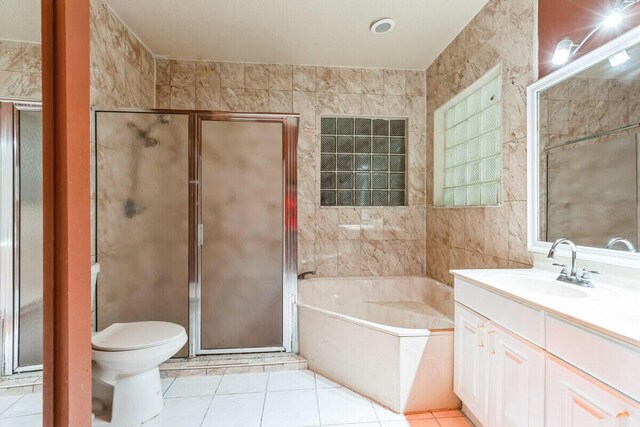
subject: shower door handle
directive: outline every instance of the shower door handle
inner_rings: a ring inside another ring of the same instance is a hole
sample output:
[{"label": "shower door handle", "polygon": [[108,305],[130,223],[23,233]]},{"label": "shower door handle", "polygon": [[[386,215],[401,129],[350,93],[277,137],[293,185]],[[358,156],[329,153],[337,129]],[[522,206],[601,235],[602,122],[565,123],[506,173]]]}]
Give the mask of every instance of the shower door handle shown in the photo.
[{"label": "shower door handle", "polygon": [[198,224],[198,246],[202,246],[204,241],[204,228],[203,224]]}]

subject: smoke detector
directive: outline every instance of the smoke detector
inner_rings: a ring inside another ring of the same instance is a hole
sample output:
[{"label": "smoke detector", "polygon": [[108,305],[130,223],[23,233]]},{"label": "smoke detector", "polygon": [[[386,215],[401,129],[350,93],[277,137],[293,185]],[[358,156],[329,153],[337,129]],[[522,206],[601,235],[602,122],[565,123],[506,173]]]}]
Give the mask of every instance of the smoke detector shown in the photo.
[{"label": "smoke detector", "polygon": [[375,34],[379,34],[386,33],[392,30],[395,26],[395,21],[391,18],[382,18],[376,20],[371,23],[370,28],[371,32]]}]

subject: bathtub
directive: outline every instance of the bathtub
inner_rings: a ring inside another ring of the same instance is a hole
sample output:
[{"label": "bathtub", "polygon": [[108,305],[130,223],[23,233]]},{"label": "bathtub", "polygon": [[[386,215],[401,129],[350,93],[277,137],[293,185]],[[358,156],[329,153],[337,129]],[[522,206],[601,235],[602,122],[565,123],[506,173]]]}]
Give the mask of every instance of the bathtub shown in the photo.
[{"label": "bathtub", "polygon": [[308,360],[309,368],[399,413],[410,413],[430,410],[459,408],[460,402],[453,390],[453,289],[427,277],[350,278],[313,278],[298,281],[299,353]]}]

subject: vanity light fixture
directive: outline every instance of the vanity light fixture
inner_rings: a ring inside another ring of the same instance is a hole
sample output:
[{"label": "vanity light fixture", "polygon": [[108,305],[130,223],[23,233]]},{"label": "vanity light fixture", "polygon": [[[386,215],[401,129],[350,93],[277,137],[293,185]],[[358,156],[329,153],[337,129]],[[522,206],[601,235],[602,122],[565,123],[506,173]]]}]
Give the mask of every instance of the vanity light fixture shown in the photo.
[{"label": "vanity light fixture", "polygon": [[608,58],[611,67],[616,67],[623,64],[629,60],[630,58],[626,50],[622,50],[612,55]]},{"label": "vanity light fixture", "polygon": [[395,26],[395,20],[391,18],[382,18],[376,20],[371,23],[370,27],[370,31],[375,34],[381,34],[386,33],[392,30]]},{"label": "vanity light fixture", "polygon": [[[589,33],[587,35],[581,42],[576,44],[569,38],[565,38],[557,44],[552,60],[555,65],[562,65],[566,63],[573,54],[574,56],[590,38],[599,30],[603,27],[614,28],[618,26],[624,19],[624,11],[628,8],[640,2],[640,0],[617,0],[614,6],[604,20]],[[611,66],[616,66],[612,62]]]},{"label": "vanity light fixture", "polygon": [[622,9],[620,8],[614,8],[605,19],[603,22],[604,25],[608,27],[615,27],[621,23],[623,19]]}]

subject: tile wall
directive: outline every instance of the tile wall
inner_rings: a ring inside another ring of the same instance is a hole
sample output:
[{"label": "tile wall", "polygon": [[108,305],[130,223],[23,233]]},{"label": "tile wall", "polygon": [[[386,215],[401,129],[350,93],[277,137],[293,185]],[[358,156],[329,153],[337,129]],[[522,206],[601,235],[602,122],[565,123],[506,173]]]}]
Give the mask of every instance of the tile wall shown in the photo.
[{"label": "tile wall", "polygon": [[[234,111],[275,112],[296,112],[301,114],[298,154],[299,271],[314,270],[323,276],[424,275],[426,271],[425,188],[426,179],[425,72],[417,71],[212,62],[157,59],[156,75],[156,107]],[[408,206],[374,208],[320,207],[320,115],[408,116]]]},{"label": "tile wall", "polygon": [[123,107],[152,108],[154,101],[154,83],[155,61],[153,56],[143,45],[137,37],[115,14],[102,0],[91,0],[90,4],[91,22],[91,107]]},{"label": "tile wall", "polygon": [[40,44],[0,39],[0,98],[6,97],[35,100],[41,100],[41,51]]},{"label": "tile wall", "polygon": [[[90,88],[91,106],[101,108],[152,108],[154,104],[155,59],[149,51],[145,48],[137,37],[117,16],[103,0],[91,0],[90,5],[91,20],[90,25],[91,40],[90,45]],[[95,239],[96,219],[95,210],[95,182],[91,183],[92,220],[91,245],[92,260],[96,257]],[[95,180],[95,146],[92,142],[91,171],[91,179]],[[91,120],[91,139],[93,142],[93,114]]]},{"label": "tile wall", "polygon": [[526,247],[526,87],[535,80],[534,54],[535,0],[491,0],[445,50],[427,70],[427,129],[433,130],[433,112],[499,63],[502,71],[502,163],[502,206],[486,208],[435,208],[433,204],[433,132],[427,132],[427,164],[428,168],[426,193],[427,205],[427,275],[452,285],[452,277],[447,271],[456,268],[491,268],[524,267],[532,264],[532,257]]}]

